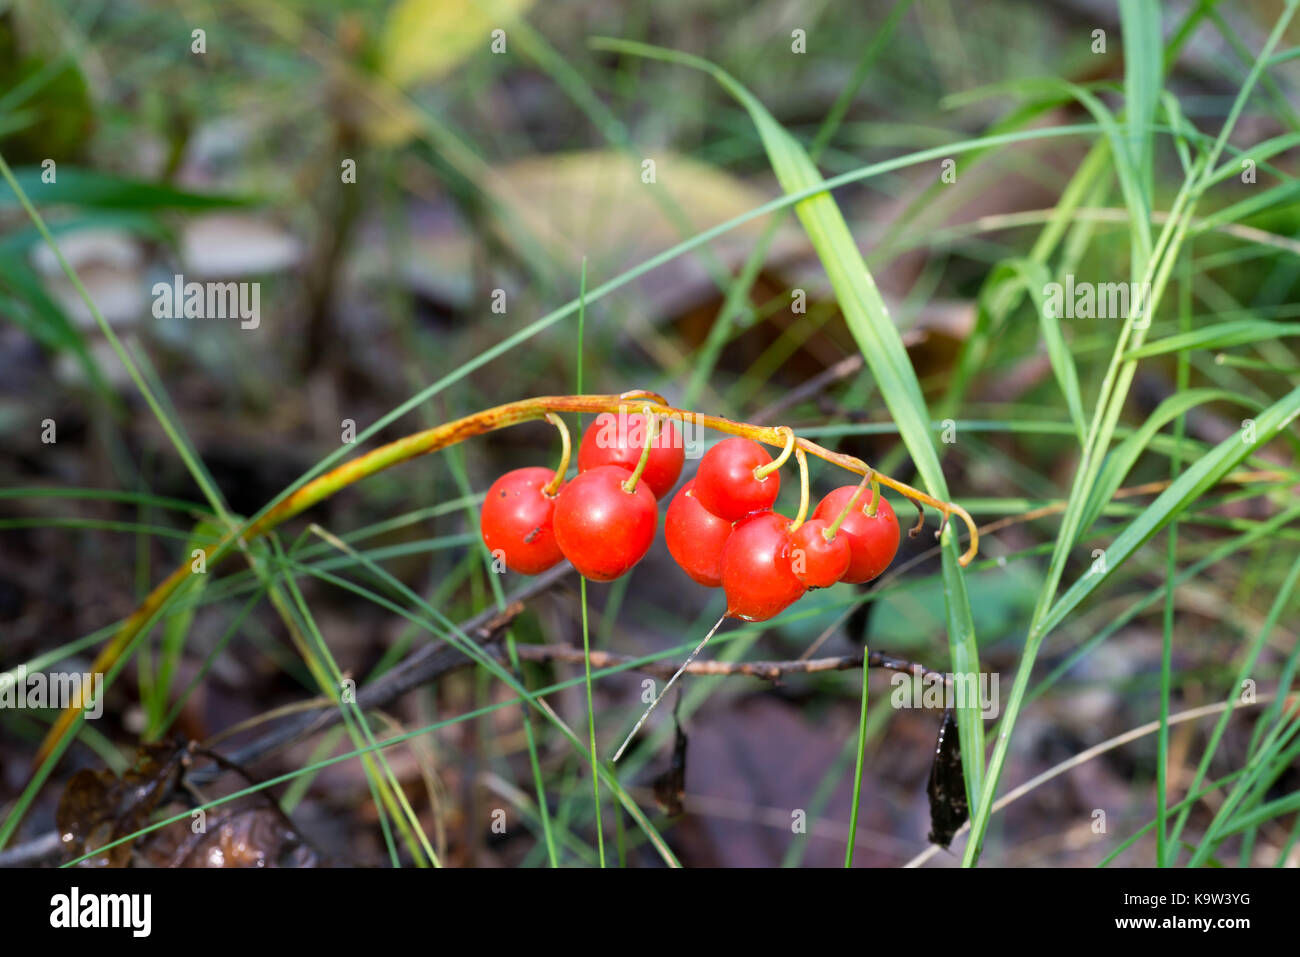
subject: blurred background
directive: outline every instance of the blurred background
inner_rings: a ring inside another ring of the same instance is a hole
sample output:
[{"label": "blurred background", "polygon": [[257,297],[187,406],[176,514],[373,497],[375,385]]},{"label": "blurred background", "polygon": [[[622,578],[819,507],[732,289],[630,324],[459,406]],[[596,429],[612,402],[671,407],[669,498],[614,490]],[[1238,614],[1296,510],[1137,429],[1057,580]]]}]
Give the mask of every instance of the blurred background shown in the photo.
[{"label": "blurred background", "polygon": [[[798,431],[912,481],[912,469],[805,234],[789,210],[753,217],[658,264],[651,258],[782,195],[748,114],[706,73],[591,48],[590,37],[621,37],[702,55],[734,75],[814,154],[827,177],[933,148],[933,159],[881,171],[835,192],[897,323],[935,415],[959,424],[941,454],[952,493],[986,524],[1062,499],[1078,452],[1031,309],[1005,323],[955,408],[944,407],[997,263],[1026,255],[1096,135],[1050,137],[957,153],[956,181],[943,181],[942,148],[986,135],[1091,122],[1073,101],[1030,109],[1002,83],[1044,75],[1097,87],[1112,102],[1125,74],[1116,4],[732,0],[650,3],[436,0],[232,2],[0,2],[0,153],[48,223],[69,266],[157,393],[234,514],[251,516],[349,437],[447,376],[434,396],[379,432],[370,445],[519,397],[578,392],[604,393],[651,388],[678,406]],[[0,196],[0,538],[0,666],[10,668],[83,638],[60,668],[84,670],[110,627],[214,530],[201,493],[66,271],[6,185]],[[669,698],[619,775],[685,865],[837,865],[845,855],[861,677],[852,669],[782,679],[686,678],[677,714],[688,740],[682,805],[671,800],[674,729]],[[11,846],[51,832],[68,777],[79,768],[125,772],[140,740],[180,735],[232,750],[267,733],[267,713],[318,693],[282,618],[239,558],[215,570],[198,603],[156,628],[36,801]],[[527,582],[484,569],[475,501],[501,471],[557,461],[555,431],[540,422],[495,433],[381,474],[326,501],[280,533],[306,562],[394,594],[318,537],[295,542],[311,521],[346,539],[453,621],[467,621]],[[448,722],[389,753],[393,773],[444,863],[466,866],[545,865],[527,735],[517,706],[464,716],[515,696],[481,669],[460,668],[405,694],[374,714],[377,736]],[[1003,782],[1010,787],[1158,716],[1159,604],[1122,618],[1164,576],[1161,538],[1114,585],[1056,632],[1034,674],[1057,679],[1024,712]],[[895,572],[864,590],[843,585],[811,595],[770,628],[725,626],[706,657],[781,660],[879,650],[946,671],[948,650],[932,513],[922,535],[904,538]],[[994,815],[984,860],[996,865],[1093,865],[1154,814],[1155,737],[1149,735],[1073,768]],[[857,864],[899,866],[927,849],[927,788],[942,711],[889,708],[890,675],[874,671]],[[268,862],[382,865],[390,859],[365,766],[347,760],[276,790],[296,829],[255,800],[223,822],[227,832],[256,833]],[[1272,600],[1286,534],[1261,538],[1179,593],[1174,711],[1222,699],[1225,670]],[[593,648],[678,662],[721,613],[721,596],[691,584],[659,543],[626,580],[588,587]],[[986,537],[970,587],[984,667],[1009,691],[1055,521],[1019,520]],[[1191,124],[1215,134],[1280,7],[1264,1],[1225,4],[1184,45],[1167,81]],[[297,586],[337,664],[363,685],[432,639],[404,616],[321,577],[300,575]],[[1196,242],[1195,311],[1294,317],[1294,250],[1235,257],[1236,241],[1213,234]],[[565,738],[534,716],[537,758],[566,864],[595,860],[590,778]],[[154,284],[184,281],[258,283],[258,321],[158,317]],[[579,584],[572,574],[530,598],[512,627],[519,644],[582,646]],[[0,808],[12,808],[53,712],[0,712]],[[1108,182],[1085,205],[1121,210],[1072,251],[1079,276],[1126,278],[1128,257],[1118,188]],[[1249,143],[1295,129],[1295,65],[1273,72],[1234,136]],[[642,674],[624,670],[595,683],[600,751],[615,748],[642,707]],[[1215,501],[1213,521],[1184,534],[1187,561],[1204,556],[1235,526],[1273,516],[1276,498]],[[1082,383],[1098,382],[1113,349],[1114,325],[1084,318],[1067,326]],[[1194,382],[1263,397],[1284,391],[1288,376],[1219,364],[1195,359]],[[291,771],[353,746],[337,727],[256,761],[259,779]],[[1138,423],[1176,388],[1174,360],[1143,363],[1126,416]],[[605,795],[605,833],[629,865],[656,866],[660,857]],[[1239,427],[1238,410],[1209,404],[1187,417],[1188,439],[1214,444]],[[1242,863],[1298,862],[1283,821],[1240,854]],[[135,843],[133,863],[194,862],[166,830]],[[1174,782],[1194,769],[1205,727],[1191,722],[1173,730]],[[1154,205],[1166,210],[1182,178],[1174,148],[1160,137]],[[524,663],[530,688],[581,678],[581,661]],[[580,682],[548,700],[585,741],[586,704]],[[1261,674],[1274,674],[1297,638],[1285,615],[1266,647]],[[1297,235],[1300,209],[1291,204],[1250,221],[1280,238]],[[619,279],[576,314],[531,327],[577,297],[585,261],[587,292]],[[1166,460],[1142,460],[1127,485],[1169,478]],[[815,493],[851,480],[818,462]],[[1213,202],[1227,206],[1250,188],[1229,179]],[[1165,4],[1167,37],[1194,5]],[[1250,736],[1250,724],[1232,722],[1224,751]],[[790,469],[780,507],[795,510],[798,486]],[[1116,500],[1127,519],[1149,498]],[[1295,769],[1272,786],[1294,791]]]}]

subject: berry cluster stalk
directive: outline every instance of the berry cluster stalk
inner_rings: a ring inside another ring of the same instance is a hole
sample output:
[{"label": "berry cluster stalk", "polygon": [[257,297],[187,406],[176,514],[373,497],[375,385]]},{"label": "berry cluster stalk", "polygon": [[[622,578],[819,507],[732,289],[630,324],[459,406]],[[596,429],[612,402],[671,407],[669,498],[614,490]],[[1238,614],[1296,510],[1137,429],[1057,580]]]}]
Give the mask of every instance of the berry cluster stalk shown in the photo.
[{"label": "berry cluster stalk", "polygon": [[[258,519],[233,530],[220,541],[203,549],[205,562],[212,564],[350,485],[396,465],[498,429],[568,413],[590,414],[626,412],[638,398],[653,401],[639,404],[645,415],[674,419],[781,448],[783,454],[772,464],[783,463],[795,448],[890,487],[918,504],[938,510],[945,522],[955,513],[971,533],[968,548],[958,561],[965,567],[978,554],[978,530],[970,514],[958,504],[938,500],[915,488],[874,471],[856,457],[834,452],[803,438],[799,438],[787,427],[764,427],[670,407],[661,396],[639,390],[619,395],[578,395],[537,397],[504,404],[407,436],[352,459],[302,486]],[[131,643],[193,572],[189,559],[153,589],[104,646],[90,669],[95,673],[108,673]],[[64,710],[44,739],[34,762],[33,774],[48,774],[52,767],[42,766],[56,752],[82,711],[83,703],[78,701]]]},{"label": "berry cluster stalk", "polygon": [[542,489],[548,497],[554,497],[558,492],[566,477],[570,462],[572,446],[570,434],[567,426],[563,419],[553,413],[548,412],[545,416],[546,420],[556,427],[561,437],[562,447],[561,459],[553,479]]},{"label": "berry cluster stalk", "polygon": [[791,534],[802,526],[806,518],[809,506],[809,478],[806,454],[802,449],[796,449],[795,456],[799,467],[800,477],[800,505],[794,521],[788,527]]},{"label": "berry cluster stalk", "polygon": [[650,412],[650,406],[643,406],[642,411],[643,421],[646,433],[644,446],[635,468],[628,480],[621,483],[625,492],[633,493],[648,463],[650,453],[657,436],[658,418]]}]

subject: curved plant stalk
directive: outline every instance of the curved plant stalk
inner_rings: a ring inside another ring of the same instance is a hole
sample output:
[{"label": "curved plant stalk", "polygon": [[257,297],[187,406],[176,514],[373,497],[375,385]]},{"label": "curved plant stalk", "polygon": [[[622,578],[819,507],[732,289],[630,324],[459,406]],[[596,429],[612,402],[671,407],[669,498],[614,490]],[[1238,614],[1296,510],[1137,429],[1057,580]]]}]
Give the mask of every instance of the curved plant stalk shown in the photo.
[{"label": "curved plant stalk", "polygon": [[544,494],[550,497],[556,496],[568,472],[572,449],[570,433],[563,419],[553,413],[547,413],[544,418],[557,428],[561,438],[562,446],[561,460],[552,479],[543,489]]},{"label": "curved plant stalk", "polygon": [[649,405],[644,405],[641,410],[646,431],[645,442],[637,463],[629,478],[621,484],[622,490],[630,494],[634,492],[648,463],[649,456],[657,438],[658,426],[658,418],[651,413]]},{"label": "curved plant stalk", "polygon": [[[969,513],[958,504],[938,500],[908,485],[872,470],[858,458],[835,452],[800,437],[791,442],[789,427],[763,427],[670,407],[657,395],[639,390],[619,395],[542,396],[500,405],[397,440],[351,460],[301,487],[252,523],[203,548],[205,562],[225,556],[232,547],[245,548],[246,544],[354,483],[413,458],[434,452],[488,432],[561,413],[627,412],[630,400],[652,399],[638,410],[783,448],[793,447],[860,475],[872,474],[882,483],[921,505],[937,509],[946,521],[953,513],[961,518],[970,532],[969,547],[959,562],[965,567],[978,553],[978,528]],[[123,623],[96,658],[90,670],[95,673],[107,673],[175,591],[192,575],[192,562],[188,560],[158,585]],[[85,702],[77,701],[63,711],[43,741],[33,766],[33,776],[59,747],[81,713]]]},{"label": "curved plant stalk", "polygon": [[802,526],[806,519],[810,504],[809,487],[809,477],[806,456],[802,449],[797,449],[795,453],[800,475],[800,504],[795,518],[787,528],[792,533]]}]

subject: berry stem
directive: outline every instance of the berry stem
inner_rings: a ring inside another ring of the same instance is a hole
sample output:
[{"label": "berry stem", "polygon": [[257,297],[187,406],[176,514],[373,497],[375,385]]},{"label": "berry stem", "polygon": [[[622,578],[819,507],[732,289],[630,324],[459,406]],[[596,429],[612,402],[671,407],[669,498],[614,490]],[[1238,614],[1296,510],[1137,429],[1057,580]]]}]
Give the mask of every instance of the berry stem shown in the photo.
[{"label": "berry stem", "polygon": [[554,497],[562,484],[569,468],[571,453],[571,437],[565,421],[554,413],[548,412],[545,417],[547,421],[556,427],[560,433],[562,445],[562,453],[560,463],[553,478],[543,489],[544,494],[550,497]]},{"label": "berry stem", "polygon": [[868,469],[860,484],[834,521],[823,533],[827,541],[832,540],[846,517],[854,507],[869,483],[878,488],[875,484],[875,470]]},{"label": "berry stem", "polygon": [[869,517],[875,517],[878,507],[881,493],[878,480],[873,472],[870,478],[870,482],[872,490],[872,498],[863,512]]},{"label": "berry stem", "polygon": [[[915,525],[909,531],[909,537],[914,538],[918,535],[924,526],[925,514],[923,508],[918,505],[916,505],[918,514]],[[941,522],[940,533],[941,535],[943,523],[948,519],[945,515]]]},{"label": "berry stem", "polygon": [[649,406],[644,406],[642,412],[643,418],[646,424],[646,441],[636,467],[629,479],[622,483],[623,490],[629,493],[635,492],[637,484],[648,462],[650,452],[656,438],[658,417],[651,413]]},{"label": "berry stem", "polygon": [[795,449],[795,455],[800,471],[800,506],[794,521],[788,526],[790,533],[796,531],[805,521],[809,506],[809,476],[806,455],[803,449]]},{"label": "berry stem", "polygon": [[797,442],[794,430],[787,426],[779,426],[776,430],[785,437],[785,444],[782,452],[775,460],[762,466],[756,467],[753,471],[754,477],[761,481],[785,464],[795,447]]}]

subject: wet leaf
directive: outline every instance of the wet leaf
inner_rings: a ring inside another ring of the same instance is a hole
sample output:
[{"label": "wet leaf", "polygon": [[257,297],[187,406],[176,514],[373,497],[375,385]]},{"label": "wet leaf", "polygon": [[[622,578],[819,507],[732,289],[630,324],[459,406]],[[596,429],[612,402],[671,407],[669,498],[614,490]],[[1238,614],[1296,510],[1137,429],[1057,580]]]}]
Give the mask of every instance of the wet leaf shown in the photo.
[{"label": "wet leaf", "polygon": [[[188,753],[187,747],[172,744],[142,746],[132,765],[120,779],[110,771],[81,770],[72,777],[65,788],[56,813],[56,822],[66,851],[74,858],[93,852],[144,827],[156,806],[176,787]],[[133,842],[126,842],[95,855],[80,864],[86,867],[124,867],[129,863]]]},{"label": "wet leaf", "polygon": [[946,710],[939,731],[927,791],[930,802],[931,829],[927,839],[947,849],[957,829],[968,819],[968,808],[963,777],[959,737],[953,710]]},{"label": "wet leaf", "polygon": [[[314,867],[321,863],[319,855],[296,831],[291,820],[275,806],[220,806],[176,823],[95,854],[97,850],[146,826],[157,812],[188,790],[182,779],[194,749],[179,740],[172,743],[141,746],[131,767],[120,779],[109,770],[80,770],[68,783],[61,798],[56,818],[65,849],[71,859],[92,853],[79,867],[124,867],[128,866],[233,868]],[[197,747],[198,754],[216,761],[228,770],[238,768],[213,753]]]},{"label": "wet leaf", "polygon": [[266,807],[249,807],[231,811],[220,808],[209,810],[205,831],[195,833],[190,826],[170,828],[141,853],[147,864],[162,867],[209,868],[295,868],[320,866],[319,856],[293,829],[287,820]]}]

